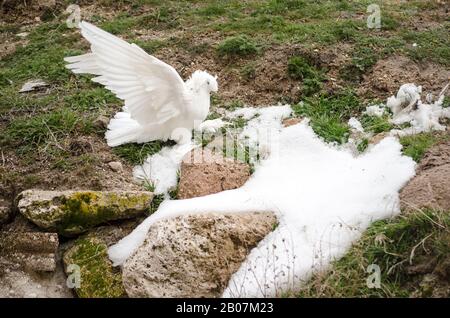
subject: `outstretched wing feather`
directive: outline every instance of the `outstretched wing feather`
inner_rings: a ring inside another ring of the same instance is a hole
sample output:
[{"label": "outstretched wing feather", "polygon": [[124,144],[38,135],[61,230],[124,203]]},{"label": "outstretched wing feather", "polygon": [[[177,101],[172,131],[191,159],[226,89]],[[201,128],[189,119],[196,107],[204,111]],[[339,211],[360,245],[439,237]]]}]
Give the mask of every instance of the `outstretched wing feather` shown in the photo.
[{"label": "outstretched wing feather", "polygon": [[126,108],[130,115],[141,124],[161,123],[180,114],[185,111],[188,100],[184,83],[180,76],[173,67],[148,54],[138,46],[134,44],[130,44],[123,40],[86,22],[80,22],[81,33],[91,44],[91,53],[69,57],[64,60],[71,63],[66,66],[75,73],[87,73],[97,75],[92,80],[103,85],[114,93],[119,98],[124,100]]}]

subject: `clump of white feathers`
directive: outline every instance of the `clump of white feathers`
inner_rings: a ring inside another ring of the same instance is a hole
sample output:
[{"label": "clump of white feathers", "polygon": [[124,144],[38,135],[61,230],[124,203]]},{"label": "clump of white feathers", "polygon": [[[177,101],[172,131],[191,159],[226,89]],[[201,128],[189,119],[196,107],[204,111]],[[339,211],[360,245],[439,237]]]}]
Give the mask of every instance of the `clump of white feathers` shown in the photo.
[{"label": "clump of white feathers", "polygon": [[391,109],[393,116],[391,122],[396,125],[407,124],[411,126],[401,130],[394,130],[390,133],[401,136],[433,131],[442,131],[446,130],[446,126],[440,123],[440,119],[450,118],[450,108],[443,108],[445,93],[450,84],[445,85],[435,101],[431,94],[427,94],[426,98],[426,102],[422,102],[421,97],[422,87],[411,84],[403,84],[400,88],[396,96],[391,96],[387,101],[387,107]]}]

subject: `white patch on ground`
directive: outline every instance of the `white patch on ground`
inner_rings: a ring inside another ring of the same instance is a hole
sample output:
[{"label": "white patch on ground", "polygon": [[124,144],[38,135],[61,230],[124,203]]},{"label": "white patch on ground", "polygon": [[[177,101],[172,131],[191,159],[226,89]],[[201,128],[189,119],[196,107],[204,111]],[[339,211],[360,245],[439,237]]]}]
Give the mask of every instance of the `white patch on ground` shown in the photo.
[{"label": "white patch on ground", "polygon": [[136,181],[153,185],[155,194],[165,194],[169,191],[177,186],[178,179],[177,175],[183,156],[196,146],[192,143],[187,143],[185,144],[178,144],[174,146],[169,146],[163,147],[161,151],[148,157],[142,165],[134,167],[133,171],[133,175]]},{"label": "white patch on ground", "polygon": [[248,120],[245,126],[238,136],[238,140],[241,146],[248,147],[250,152],[250,163],[256,163],[257,153],[261,158],[265,158],[271,153],[275,155],[278,153],[278,140],[279,132],[283,129],[282,121],[292,115],[292,110],[290,105],[281,105],[279,106],[271,106],[263,108],[256,108],[248,107],[242,108],[227,114],[226,117],[230,119],[234,119],[240,117]]},{"label": "white patch on ground", "polygon": [[235,119],[240,117],[246,120],[249,120],[256,116],[261,108],[260,109],[251,107],[243,107],[231,112],[228,112],[226,115],[227,118],[231,119]]},{"label": "white patch on ground", "polygon": [[221,128],[227,125],[228,124],[221,119],[219,118],[212,120],[207,120],[203,122],[198,126],[197,130],[201,132],[211,133],[215,133],[216,132]]},{"label": "white patch on ground", "polygon": [[373,105],[367,106],[365,112],[364,110],[363,114],[368,114],[366,115],[371,116],[382,117],[385,113],[385,107],[382,103],[381,105]]},{"label": "white patch on ground", "polygon": [[42,80],[38,79],[39,80],[32,80],[25,83],[23,85],[19,91],[19,93],[21,93],[30,92],[35,90],[38,88],[44,87],[48,86],[48,84]]},{"label": "white patch on ground", "polygon": [[352,130],[354,130],[356,132],[363,133],[364,131],[362,125],[359,120],[354,117],[351,117],[348,122],[348,124]]},{"label": "white patch on ground", "polygon": [[254,174],[243,187],[207,196],[185,200],[165,200],[155,213],[138,226],[131,234],[109,249],[110,257],[116,265],[121,264],[142,244],[151,225],[159,220],[184,214],[216,212],[272,211],[278,214],[280,225],[253,250],[237,272],[233,275],[223,296],[228,297],[276,296],[287,290],[298,288],[314,271],[326,268],[333,259],[341,257],[361,234],[373,221],[394,216],[399,213],[398,191],[414,175],[415,163],[411,158],[402,156],[399,141],[392,137],[386,138],[362,155],[355,157],[350,151],[327,144],[315,135],[306,121],[283,129],[281,121],[292,111],[288,105],[254,110],[238,110],[250,120],[244,131],[251,141],[261,126],[272,125],[278,141],[278,153],[269,152],[267,157],[256,165]]}]

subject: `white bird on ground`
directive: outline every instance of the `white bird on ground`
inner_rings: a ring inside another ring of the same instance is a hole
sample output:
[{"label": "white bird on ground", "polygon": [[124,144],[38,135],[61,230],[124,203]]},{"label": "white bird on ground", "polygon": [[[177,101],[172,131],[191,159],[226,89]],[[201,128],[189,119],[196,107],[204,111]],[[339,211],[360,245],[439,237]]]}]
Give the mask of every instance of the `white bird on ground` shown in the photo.
[{"label": "white bird on ground", "polygon": [[146,52],[134,43],[131,44],[83,20],[80,24],[81,33],[90,43],[92,52],[77,56],[68,57],[64,60],[69,63],[66,67],[76,73],[84,73],[96,75],[92,80],[103,85],[126,103],[122,112],[118,112],[110,122],[106,134],[107,144],[112,147],[131,142],[141,143],[150,141],[171,139],[179,143],[190,142],[192,130],[196,128],[206,119],[209,112],[210,104],[210,93],[218,90],[217,78],[204,71],[196,70],[185,83],[174,68]]}]

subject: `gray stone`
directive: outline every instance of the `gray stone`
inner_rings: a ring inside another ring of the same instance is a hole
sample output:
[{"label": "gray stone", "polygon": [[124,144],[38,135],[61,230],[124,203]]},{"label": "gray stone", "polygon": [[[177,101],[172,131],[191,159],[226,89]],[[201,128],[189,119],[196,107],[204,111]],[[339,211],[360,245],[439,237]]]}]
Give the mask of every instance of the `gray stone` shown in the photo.
[{"label": "gray stone", "polygon": [[131,297],[219,297],[227,285],[232,274],[236,272],[252,248],[269,233],[273,230],[278,221],[273,213],[255,213],[223,214],[214,213],[183,216],[160,221],[151,227],[143,244],[125,263],[123,269],[123,284],[127,293]]},{"label": "gray stone", "polygon": [[22,267],[32,271],[54,271],[56,267],[56,255],[59,243],[58,237],[56,233],[24,232],[0,232],[0,259],[2,263],[17,264],[21,265]]},{"label": "gray stone", "polygon": [[122,172],[123,170],[123,166],[121,162],[113,161],[111,162],[109,162],[108,165],[111,169],[112,171],[117,172]]}]

